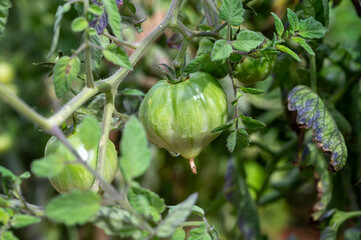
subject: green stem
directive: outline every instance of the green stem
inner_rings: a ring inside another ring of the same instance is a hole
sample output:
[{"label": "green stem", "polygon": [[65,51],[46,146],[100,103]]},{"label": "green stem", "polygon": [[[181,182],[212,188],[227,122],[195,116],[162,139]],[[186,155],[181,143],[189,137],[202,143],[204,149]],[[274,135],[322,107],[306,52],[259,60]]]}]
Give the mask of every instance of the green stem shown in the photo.
[{"label": "green stem", "polygon": [[205,223],[204,221],[188,221],[181,224],[182,227],[195,226],[199,226]]},{"label": "green stem", "polygon": [[316,63],[315,56],[310,56],[310,72],[311,84],[311,88],[313,92],[317,93],[317,80]]},{"label": "green stem", "polygon": [[89,42],[89,34],[87,30],[85,33],[84,42],[86,46],[85,53],[85,62],[86,80],[86,86],[89,88],[93,88],[95,87],[93,75],[92,71],[91,60],[91,54],[90,50],[91,50],[88,44]]},{"label": "green stem", "polygon": [[189,42],[188,40],[184,38],[183,41],[181,48],[178,52],[177,57],[173,60],[173,64],[176,70],[177,69],[181,69],[183,67],[184,59],[188,46]]},{"label": "green stem", "polygon": [[131,43],[121,40],[120,40],[117,38],[113,36],[107,32],[103,32],[102,34],[111,40],[117,45],[120,46],[124,46],[132,49],[136,49],[138,47],[138,43]]},{"label": "green stem", "polygon": [[[10,208],[15,209],[19,208],[23,210],[23,211],[35,216],[40,217],[44,217],[45,215],[45,209],[42,207],[28,203],[26,203],[26,207],[25,207],[23,202],[19,200],[15,199],[9,199],[6,195],[0,194],[0,207],[3,208]],[[30,213],[29,211],[30,209]]]}]

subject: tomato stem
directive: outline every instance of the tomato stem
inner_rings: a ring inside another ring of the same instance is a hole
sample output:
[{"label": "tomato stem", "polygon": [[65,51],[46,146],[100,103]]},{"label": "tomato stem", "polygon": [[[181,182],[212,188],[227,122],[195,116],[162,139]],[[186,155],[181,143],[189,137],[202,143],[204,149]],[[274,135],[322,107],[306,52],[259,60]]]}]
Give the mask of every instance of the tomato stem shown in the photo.
[{"label": "tomato stem", "polygon": [[197,174],[197,171],[196,166],[194,160],[194,158],[192,158],[188,160],[190,165],[191,171],[192,169],[193,174]]}]

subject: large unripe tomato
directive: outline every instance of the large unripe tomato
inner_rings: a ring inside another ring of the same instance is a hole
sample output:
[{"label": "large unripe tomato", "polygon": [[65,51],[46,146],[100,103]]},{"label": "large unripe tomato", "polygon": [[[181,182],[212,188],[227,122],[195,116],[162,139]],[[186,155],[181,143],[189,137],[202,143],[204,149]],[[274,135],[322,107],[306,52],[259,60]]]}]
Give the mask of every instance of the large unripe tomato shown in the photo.
[{"label": "large unripe tomato", "polygon": [[266,57],[254,58],[250,57],[246,57],[244,61],[237,64],[234,69],[234,75],[237,80],[242,83],[246,85],[252,84],[256,82],[262,81],[269,77],[273,70],[273,69],[275,62],[276,57],[274,56],[264,56]]},{"label": "large unripe tomato", "polygon": [[0,82],[5,83],[3,84],[8,84],[12,82],[14,77],[14,71],[13,67],[9,64],[5,62],[0,62]]},{"label": "large unripe tomato", "polygon": [[[91,189],[95,181],[95,177],[80,163],[74,163],[76,160],[73,154],[58,140],[54,137],[51,137],[48,142],[45,149],[45,156],[52,154],[56,154],[68,162],[73,162],[66,165],[64,171],[55,177],[49,179],[54,188],[60,193],[65,193],[75,189],[87,191]],[[76,132],[67,138],[68,140],[77,151],[83,159],[85,159],[91,168],[96,169],[97,163],[98,147],[91,148],[90,150],[86,150],[78,132]],[[100,174],[109,184],[114,178],[117,168],[117,153],[113,143],[108,139],[105,163],[104,169]]]},{"label": "large unripe tomato", "polygon": [[[220,134],[211,133],[211,130],[227,121],[227,102],[225,93],[217,80],[207,73],[199,72],[191,75],[189,79],[174,84],[163,80],[154,85],[146,95],[140,107],[139,113],[139,117],[145,127],[149,140],[158,147],[164,148],[172,153],[177,153],[191,161],[200,154],[205,147]],[[195,168],[193,165],[192,169],[195,173]]]}]

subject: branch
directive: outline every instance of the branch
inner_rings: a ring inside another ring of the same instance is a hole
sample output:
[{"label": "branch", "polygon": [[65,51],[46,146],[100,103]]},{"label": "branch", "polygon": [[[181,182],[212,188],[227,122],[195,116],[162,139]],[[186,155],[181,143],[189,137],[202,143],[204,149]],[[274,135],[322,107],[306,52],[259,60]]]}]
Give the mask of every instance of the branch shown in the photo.
[{"label": "branch", "polygon": [[0,201],[0,207],[3,208],[10,208],[14,209],[17,208],[21,208],[22,210],[23,211],[29,213],[38,217],[44,217],[45,215],[45,210],[43,207],[35,205],[28,203],[26,203],[26,207],[25,207],[23,202],[19,200],[15,199],[9,199],[6,195],[0,194],[0,199],[4,199],[6,201]]}]

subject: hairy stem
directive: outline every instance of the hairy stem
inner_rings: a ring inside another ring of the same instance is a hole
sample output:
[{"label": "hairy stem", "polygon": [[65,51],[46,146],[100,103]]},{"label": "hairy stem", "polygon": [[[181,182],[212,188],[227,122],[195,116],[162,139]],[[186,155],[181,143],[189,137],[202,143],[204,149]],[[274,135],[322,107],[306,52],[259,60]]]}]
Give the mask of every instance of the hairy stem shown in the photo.
[{"label": "hairy stem", "polygon": [[[1,200],[0,203],[0,207],[3,208],[10,208],[15,209],[19,208],[23,211],[36,216],[40,217],[44,217],[45,215],[45,209],[42,207],[28,203],[26,203],[26,207],[24,206],[24,202],[21,201],[16,199],[9,199],[6,195],[0,194],[0,198],[4,200]],[[30,209],[30,213],[29,211]]]},{"label": "hairy stem", "polygon": [[310,56],[310,69],[311,83],[311,87],[312,91],[317,92],[317,78],[316,67],[316,63],[315,56]]}]

